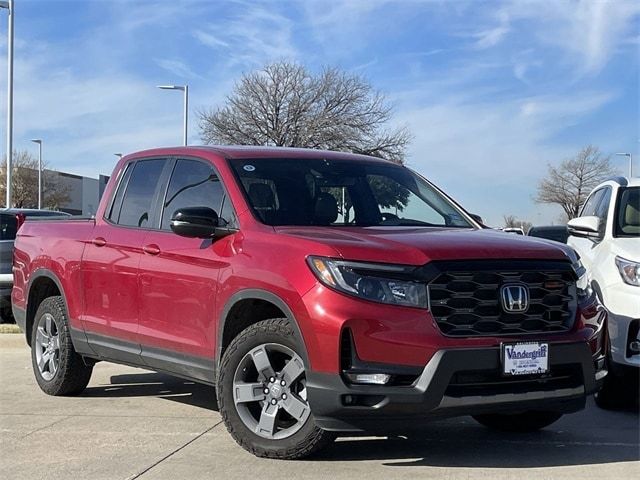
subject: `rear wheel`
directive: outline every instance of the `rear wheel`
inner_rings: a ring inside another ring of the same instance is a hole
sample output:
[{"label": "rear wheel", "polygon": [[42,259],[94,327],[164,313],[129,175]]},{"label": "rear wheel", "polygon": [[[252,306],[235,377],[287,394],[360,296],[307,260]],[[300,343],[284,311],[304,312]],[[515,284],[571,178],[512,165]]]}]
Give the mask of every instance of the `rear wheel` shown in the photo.
[{"label": "rear wheel", "polygon": [[45,299],[40,305],[36,313],[31,338],[31,346],[32,364],[37,382],[42,390],[47,394],[57,396],[78,394],[85,389],[91,377],[92,367],[85,364],[81,356],[76,353],[72,343],[64,301],[59,295]]},{"label": "rear wheel", "polygon": [[235,338],[225,352],[222,359],[217,391],[219,408],[228,431],[239,445],[259,457],[294,459],[306,457],[319,450],[336,438],[332,433],[323,430],[316,426],[307,399],[305,366],[301,356],[301,347],[287,319],[269,319],[250,326]]},{"label": "rear wheel", "polygon": [[473,418],[481,424],[492,429],[503,431],[516,432],[530,432],[539,430],[550,425],[559,419],[562,415],[561,413],[551,412],[539,412],[534,411],[517,414],[486,414],[473,416]]}]

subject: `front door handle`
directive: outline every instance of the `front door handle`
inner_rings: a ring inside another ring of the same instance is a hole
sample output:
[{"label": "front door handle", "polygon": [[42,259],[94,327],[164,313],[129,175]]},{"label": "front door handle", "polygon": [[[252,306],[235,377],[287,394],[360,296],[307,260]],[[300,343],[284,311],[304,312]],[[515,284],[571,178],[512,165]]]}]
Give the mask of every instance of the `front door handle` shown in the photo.
[{"label": "front door handle", "polygon": [[106,245],[107,242],[106,241],[103,237],[97,237],[92,240],[92,244],[98,247],[102,247]]},{"label": "front door handle", "polygon": [[156,255],[160,254],[160,248],[156,245],[154,244],[144,245],[143,250],[144,252],[151,255]]}]

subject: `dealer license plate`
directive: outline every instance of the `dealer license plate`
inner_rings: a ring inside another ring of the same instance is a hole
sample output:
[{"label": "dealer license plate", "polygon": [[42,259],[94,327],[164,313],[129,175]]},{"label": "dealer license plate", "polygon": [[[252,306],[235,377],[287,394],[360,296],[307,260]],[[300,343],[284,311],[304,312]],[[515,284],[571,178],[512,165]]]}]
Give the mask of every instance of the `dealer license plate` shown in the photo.
[{"label": "dealer license plate", "polygon": [[519,375],[542,374],[548,372],[549,368],[549,347],[548,343],[534,342],[528,342],[526,343],[502,344],[502,361],[503,373],[506,375]]}]

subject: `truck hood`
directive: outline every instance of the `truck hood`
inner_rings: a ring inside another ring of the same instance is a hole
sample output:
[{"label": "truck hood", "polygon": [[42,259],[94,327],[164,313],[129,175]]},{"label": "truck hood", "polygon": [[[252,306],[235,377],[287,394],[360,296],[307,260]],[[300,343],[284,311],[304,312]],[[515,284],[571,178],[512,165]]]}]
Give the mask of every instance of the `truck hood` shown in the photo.
[{"label": "truck hood", "polygon": [[421,265],[434,260],[493,259],[526,259],[565,260],[575,258],[571,248],[559,243],[488,229],[478,230],[462,229],[398,227],[274,227],[277,233],[313,241],[334,249],[337,255],[346,259],[399,264]]}]

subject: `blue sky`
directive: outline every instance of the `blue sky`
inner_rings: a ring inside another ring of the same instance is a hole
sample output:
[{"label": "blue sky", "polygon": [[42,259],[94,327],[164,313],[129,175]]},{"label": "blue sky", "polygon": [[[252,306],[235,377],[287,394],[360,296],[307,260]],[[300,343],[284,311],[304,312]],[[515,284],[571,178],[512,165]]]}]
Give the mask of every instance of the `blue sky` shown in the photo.
[{"label": "blue sky", "polygon": [[[536,182],[545,172],[547,163],[557,163],[589,143],[599,146],[606,154],[629,150],[640,159],[639,109],[640,1],[385,1],[381,0],[327,1],[98,1],[16,0],[15,99],[15,149],[35,149],[29,138],[44,138],[44,156],[54,169],[92,176],[110,174],[116,160],[112,153],[181,143],[181,94],[154,88],[160,84],[190,84],[190,144],[200,143],[196,111],[221,104],[240,74],[277,59],[301,61],[314,71],[327,64],[363,75],[395,105],[394,125],[407,125],[414,135],[407,163],[439,185],[470,210],[483,215],[491,225],[501,225],[503,215],[512,214],[535,223],[557,222],[561,210],[533,203]],[[6,13],[1,11],[1,56],[6,59]],[[627,172],[625,158],[612,158],[622,174]],[[6,91],[6,75],[0,73],[0,91]],[[4,94],[0,108],[7,109]]]}]

